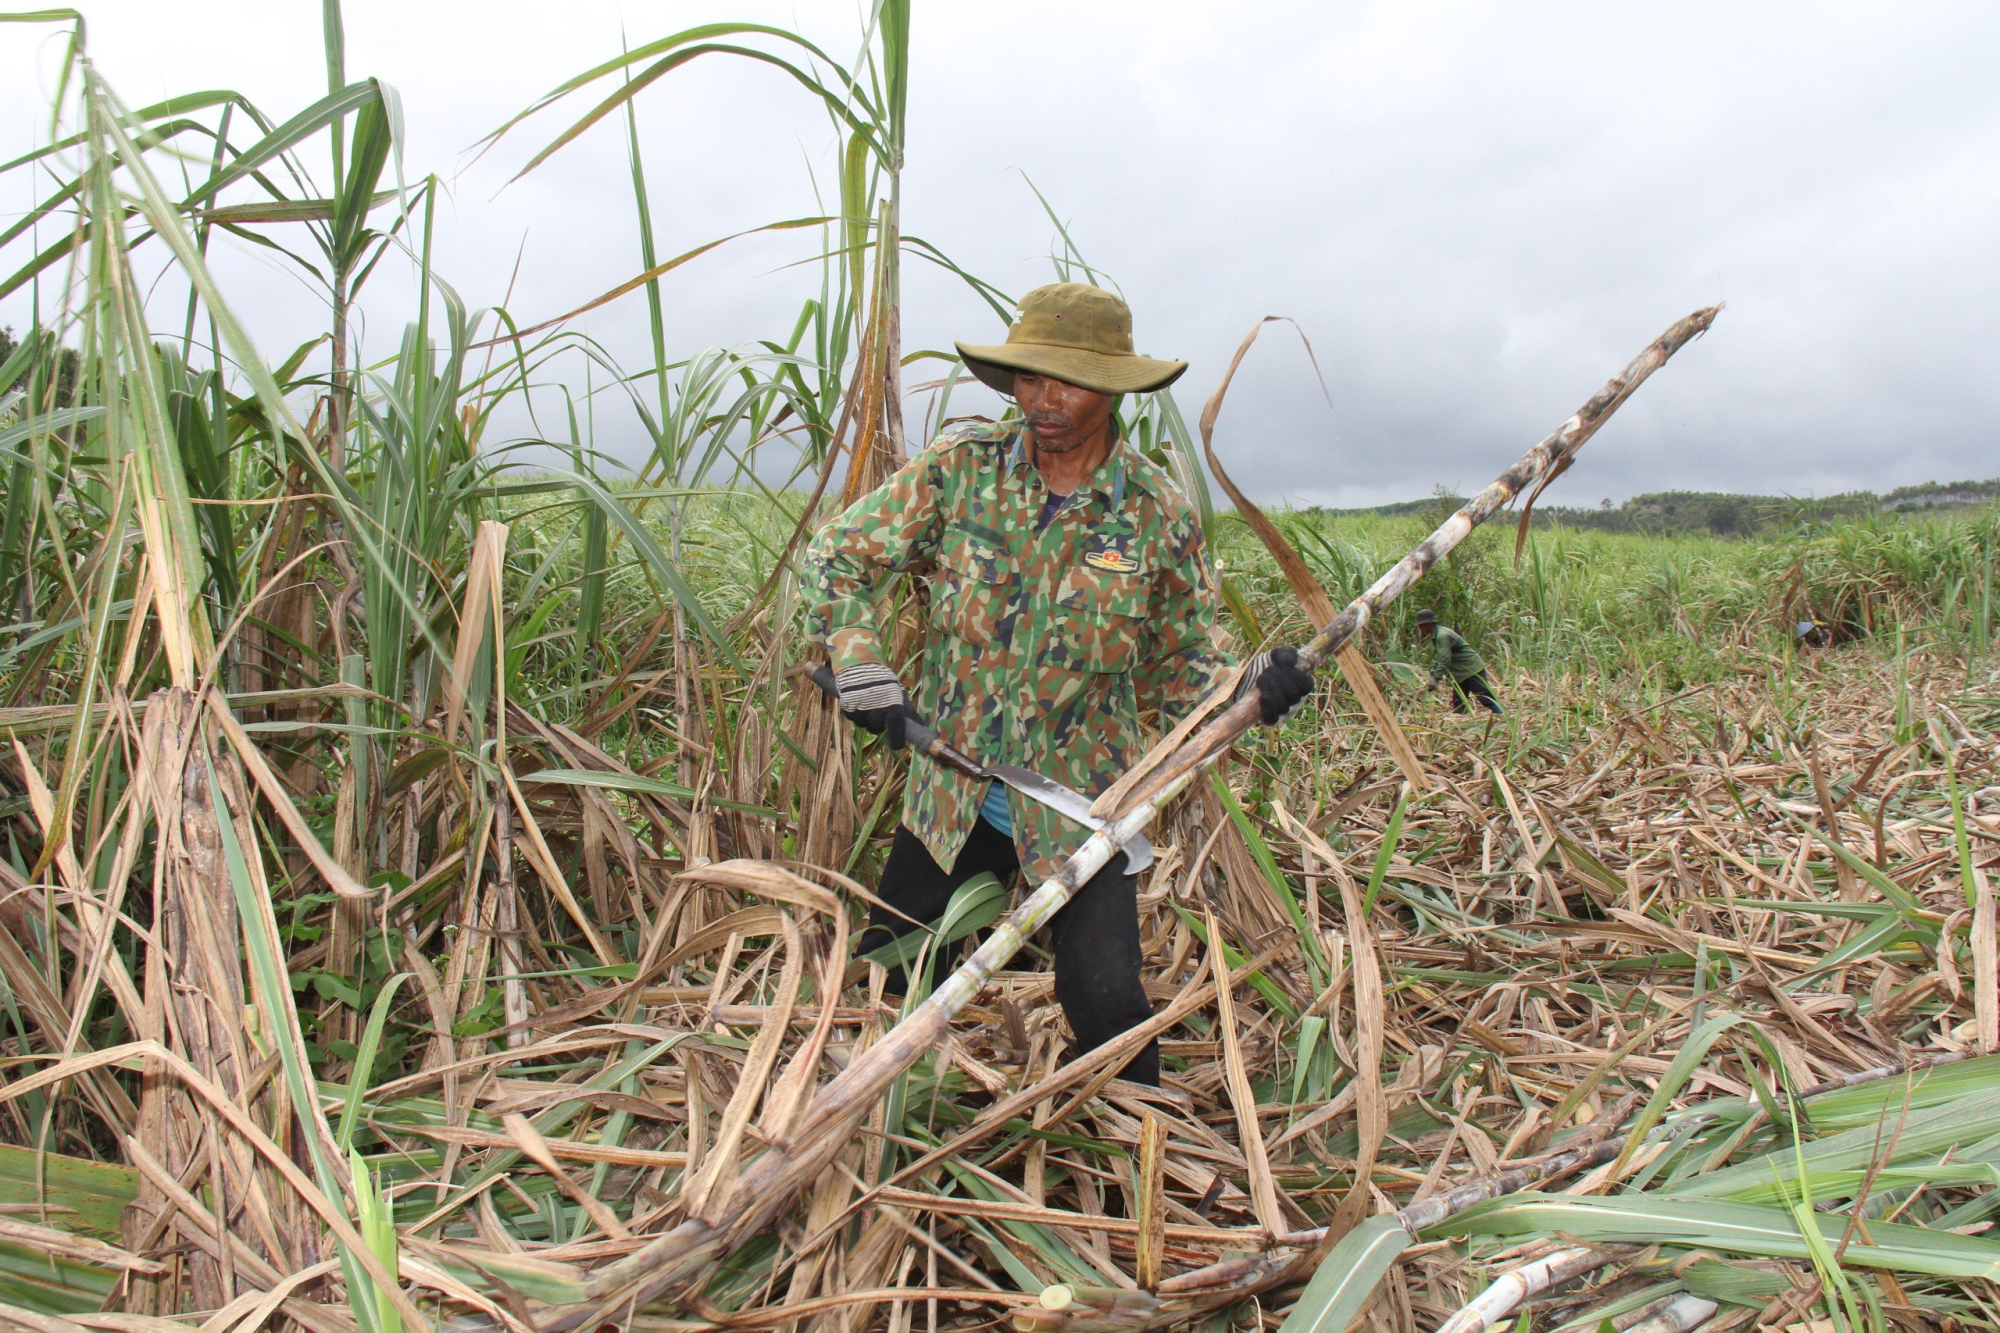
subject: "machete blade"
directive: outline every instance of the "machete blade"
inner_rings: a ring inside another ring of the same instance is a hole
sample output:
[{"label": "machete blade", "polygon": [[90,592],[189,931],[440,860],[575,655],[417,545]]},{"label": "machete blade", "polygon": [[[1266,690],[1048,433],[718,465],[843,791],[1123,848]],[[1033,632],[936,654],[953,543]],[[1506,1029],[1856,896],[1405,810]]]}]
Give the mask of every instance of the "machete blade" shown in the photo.
[{"label": "machete blade", "polygon": [[[986,772],[1009,787],[1050,808],[1072,821],[1095,831],[1103,827],[1104,821],[1091,815],[1089,799],[1076,791],[1026,769],[1012,765],[987,765]],[[1143,836],[1136,836],[1123,847],[1127,873],[1136,874],[1152,863],[1155,850]]]}]

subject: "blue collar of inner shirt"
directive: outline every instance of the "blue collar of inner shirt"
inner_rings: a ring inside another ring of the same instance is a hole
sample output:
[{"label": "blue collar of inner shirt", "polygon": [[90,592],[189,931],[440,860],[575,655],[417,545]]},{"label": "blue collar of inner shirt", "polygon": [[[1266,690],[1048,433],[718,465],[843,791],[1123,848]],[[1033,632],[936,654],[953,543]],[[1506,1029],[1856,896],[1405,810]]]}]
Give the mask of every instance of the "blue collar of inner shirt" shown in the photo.
[{"label": "blue collar of inner shirt", "polygon": [[[1101,465],[1088,485],[1106,498],[1113,512],[1123,508],[1127,476],[1124,455],[1127,444],[1122,438],[1115,443],[1107,461],[1111,464],[1109,490],[1099,482],[1106,469]],[[1027,430],[1021,429],[1014,433],[1012,446],[1007,461],[1010,471],[1032,466],[1029,462],[1026,449]]]}]

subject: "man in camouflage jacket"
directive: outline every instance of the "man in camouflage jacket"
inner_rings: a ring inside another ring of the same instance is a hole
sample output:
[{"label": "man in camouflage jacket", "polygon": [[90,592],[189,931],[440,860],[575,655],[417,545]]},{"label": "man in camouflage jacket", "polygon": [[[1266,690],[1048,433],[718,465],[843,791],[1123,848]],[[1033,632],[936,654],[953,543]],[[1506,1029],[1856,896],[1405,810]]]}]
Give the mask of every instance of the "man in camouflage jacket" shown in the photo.
[{"label": "man in camouflage jacket", "polygon": [[[806,561],[810,632],[827,647],[845,715],[900,747],[905,718],[929,718],[947,742],[985,762],[1019,764],[1093,796],[1104,790],[1144,752],[1143,717],[1167,730],[1212,688],[1229,667],[1198,516],[1164,471],[1116,437],[1116,395],[1164,387],[1186,367],[1132,354],[1130,313],[1118,297],[1082,284],[1058,284],[1029,293],[1004,345],[958,348],[975,375],[1018,400],[1023,419],[949,429],[882,486],[833,519],[815,539]],[[904,813],[860,949],[867,951],[940,916],[953,890],[976,874],[1024,869],[1032,883],[1048,877],[1086,833],[1039,804],[920,760],[909,773]],[[1081,1051],[1103,1043],[1151,1014],[1142,982],[1135,880],[1114,860],[1053,919],[1057,992]],[[928,638],[908,696],[888,664],[872,598],[882,579],[911,567],[931,570]],[[1290,648],[1254,660],[1240,688],[1260,694],[1267,724],[1291,709],[1311,686]],[[1158,1082],[1157,1046],[1150,1046],[1126,1067],[1127,1078]]]}]

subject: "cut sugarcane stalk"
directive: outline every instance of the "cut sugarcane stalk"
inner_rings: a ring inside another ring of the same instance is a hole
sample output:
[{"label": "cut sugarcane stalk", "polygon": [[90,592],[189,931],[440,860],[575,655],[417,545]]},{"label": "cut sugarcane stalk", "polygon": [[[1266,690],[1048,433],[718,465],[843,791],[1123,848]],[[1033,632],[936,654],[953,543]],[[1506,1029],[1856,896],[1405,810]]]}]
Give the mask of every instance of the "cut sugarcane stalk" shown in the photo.
[{"label": "cut sugarcane stalk", "polygon": [[[1221,710],[1178,745],[1163,745],[1105,796],[1095,812],[1106,820],[1046,882],[1025,898],[976,951],[923,1004],[819,1091],[791,1134],[750,1163],[730,1188],[710,1194],[701,1210],[641,1249],[601,1270],[588,1284],[589,1301],[553,1311],[541,1327],[555,1333],[622,1317],[685,1284],[700,1282],[720,1260],[774,1221],[847,1143],[856,1125],[887,1088],[945,1035],[952,1020],[1036,932],[1129,841],[1142,834],[1163,806],[1258,720],[1259,704],[1254,694]],[[1533,484],[1543,485],[1568,467],[1576,452],[1656,369],[1712,323],[1720,307],[1698,310],[1671,326],[1550,435],[1537,444],[1346,607],[1299,652],[1300,665],[1313,670],[1335,654],[1377,614],[1485,521]]]}]

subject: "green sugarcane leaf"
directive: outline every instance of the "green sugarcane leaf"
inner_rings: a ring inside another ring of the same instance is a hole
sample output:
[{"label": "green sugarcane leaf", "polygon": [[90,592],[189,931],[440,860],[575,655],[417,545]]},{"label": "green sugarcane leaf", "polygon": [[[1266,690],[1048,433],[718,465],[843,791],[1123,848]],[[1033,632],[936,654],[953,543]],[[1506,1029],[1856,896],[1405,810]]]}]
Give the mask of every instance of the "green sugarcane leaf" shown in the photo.
[{"label": "green sugarcane leaf", "polygon": [[1864,1124],[1872,1125],[1885,1111],[1900,1112],[1906,1100],[1912,1113],[1981,1093],[2000,1092],[2000,1055],[1991,1055],[1914,1072],[1904,1076],[1835,1089],[1811,1097],[1806,1103],[1813,1123],[1827,1134]]},{"label": "green sugarcane leaf", "polygon": [[1393,1215],[1381,1215],[1367,1219],[1343,1236],[1318,1264],[1310,1281],[1282,1325],[1279,1333],[1343,1333],[1360,1315],[1392,1264],[1415,1239]]},{"label": "green sugarcane leaf", "polygon": [[748,675],[748,670],[727,638],[708,616],[695,592],[686,582],[677,566],[660,547],[652,534],[621,501],[589,475],[576,475],[571,481],[593,501],[613,525],[617,526],[649,569],[667,588],[693,621],[716,647],[726,662],[738,671]]},{"label": "green sugarcane leaf", "polygon": [[64,1210],[52,1224],[111,1243],[122,1243],[121,1214],[137,1195],[140,1177],[134,1168],[54,1153],[42,1153],[12,1145],[0,1145],[0,1204],[15,1210],[41,1206]]},{"label": "green sugarcane leaf", "polygon": [[1400,793],[1393,809],[1364,892],[1363,912],[1370,911],[1383,885],[1398,846],[1409,803],[1409,792],[1406,786]]},{"label": "green sugarcane leaf", "polygon": [[[60,1316],[83,1314],[97,1311],[119,1283],[120,1274],[111,1269],[65,1257],[52,1256],[26,1244],[0,1243],[0,1303],[42,1314]],[[11,1327],[34,1327],[21,1321],[9,1320]]]},{"label": "green sugarcane leaf", "polygon": [[378,97],[362,105],[355,121],[348,177],[339,190],[333,222],[332,251],[338,264],[345,268],[359,257],[368,215],[375,206],[377,186],[395,144],[395,127],[391,109],[377,84]]},{"label": "green sugarcane leaf", "polygon": [[[694,800],[697,793],[683,786],[647,776],[602,771],[546,768],[519,775],[518,780],[522,785],[545,784],[595,788],[639,794],[655,795],[684,800]],[[737,812],[777,819],[777,814],[770,809],[750,804],[703,797],[705,803]]]},{"label": "green sugarcane leaf", "polygon": [[1709,898],[1702,900],[1703,904],[1717,909],[1744,908],[1874,923],[1878,923],[1885,918],[1897,918],[1900,914],[1891,903],[1826,903],[1740,898],[1732,900]]},{"label": "green sugarcane leaf", "polygon": [[1312,1061],[1317,1044],[1327,1025],[1324,1017],[1313,1015],[1305,1018],[1301,1023],[1296,1046],[1292,1098],[1295,1103],[1305,1100],[1305,1094]]},{"label": "green sugarcane leaf", "polygon": [[1299,1017],[1297,1006],[1279,987],[1260,971],[1238,973],[1237,969],[1244,967],[1248,959],[1225,940],[1210,941],[1205,922],[1180,904],[1170,900],[1169,904],[1184,923],[1206,947],[1213,949],[1219,945],[1223,958],[1240,984],[1248,984],[1277,1011],[1294,1023]]},{"label": "green sugarcane leaf", "polygon": [[[1690,1200],[1644,1196],[1578,1197],[1525,1194],[1479,1206],[1424,1233],[1426,1240],[1449,1235],[1500,1236],[1571,1236],[1588,1243],[1670,1244],[1711,1251],[1807,1261],[1812,1250],[1788,1209],[1710,1199]],[[1865,1245],[1859,1233],[1847,1243],[1843,1258],[1846,1264],[1957,1278],[2000,1279],[2000,1242],[1902,1223],[1870,1222]],[[1814,1214],[1821,1237],[1839,1244],[1850,1222],[1846,1214]]]},{"label": "green sugarcane leaf", "polygon": [[393,1010],[395,998],[403,983],[411,978],[412,973],[400,972],[390,978],[375,998],[353,1065],[336,1132],[336,1145],[341,1152],[350,1152],[354,1132],[358,1124],[360,1106],[371,1076],[389,1013]]},{"label": "green sugarcane leaf", "polygon": [[1883,894],[1884,898],[1893,903],[1907,916],[1918,918],[1927,915],[1919,899],[1871,863],[1858,856],[1838,840],[1831,837],[1806,820],[1787,810],[1782,812],[1788,819],[1829,849],[1845,864]]},{"label": "green sugarcane leaf", "polygon": [[[392,1212],[376,1180],[359,1154],[348,1149],[358,1231],[392,1281],[400,1275],[400,1249]],[[371,1278],[366,1278],[354,1297],[373,1306],[375,1320],[384,1333],[402,1333],[402,1321],[399,1313]]]},{"label": "green sugarcane leaf", "polygon": [[1327,963],[1322,946],[1311,929],[1297,895],[1281,870],[1267,842],[1228,786],[1220,770],[1212,770],[1210,776],[1213,790],[1269,884],[1273,895],[1285,909],[1298,933],[1300,943],[1312,973],[1314,990],[1322,989],[1328,981]]},{"label": "green sugarcane leaf", "polygon": [[315,102],[267,134],[263,139],[232,159],[228,167],[219,172],[187,198],[182,207],[191,207],[214,197],[229,186],[250,176],[259,166],[292,148],[323,128],[339,121],[349,114],[380,98],[380,87],[374,79],[354,83]]},{"label": "green sugarcane leaf", "polygon": [[[1847,1173],[1858,1178],[1880,1159],[1885,1146],[1893,1140],[1894,1152],[1882,1166],[1938,1160],[1949,1152],[1954,1163],[1981,1164],[1993,1150],[1995,1121],[2000,1119],[2000,1092],[1987,1092],[1902,1116],[1900,1104],[1885,1105],[1881,1122],[1864,1124],[1794,1147],[1788,1146],[1679,1184],[1669,1192],[1676,1199],[1729,1198],[1751,1203],[1779,1199],[1781,1181],[1796,1190],[1802,1172],[1816,1180],[1824,1173]],[[1812,1183],[1812,1194],[1826,1193],[1818,1183]]]},{"label": "green sugarcane leaf", "polygon": [[459,1245],[439,1245],[428,1249],[425,1256],[476,1288],[491,1290],[497,1285],[550,1305],[575,1305],[588,1299],[588,1289],[577,1266],[527,1256],[469,1249]]},{"label": "green sugarcane leaf", "polygon": [[1672,1100],[1688,1082],[1711,1048],[1729,1029],[1747,1021],[1742,1015],[1721,1014],[1708,1019],[1698,1027],[1675,1057],[1635,1122],[1612,1174],[1615,1178],[1664,1115]]},{"label": "green sugarcane leaf", "polygon": [[1673,1270],[1690,1293],[1718,1302],[1761,1308],[1793,1287],[1781,1273],[1743,1263],[1709,1258],[1695,1258],[1692,1262],[1678,1263]]},{"label": "green sugarcane leaf", "polygon": [[[230,884],[238,909],[249,971],[255,983],[260,1027],[267,1041],[276,1048],[293,1105],[307,1121],[304,1137],[307,1155],[322,1193],[330,1200],[343,1200],[352,1181],[342,1182],[325,1150],[327,1135],[318,1090],[283,962],[283,947],[268,893],[261,892],[248,866],[248,853],[236,836],[235,823],[211,762],[206,777]],[[337,1238],[336,1251],[350,1291],[373,1291],[376,1286],[374,1274],[354,1246]],[[362,1333],[393,1333],[378,1322],[376,1302],[362,1301],[353,1306]]]},{"label": "green sugarcane leaf", "polygon": [[[1087,1285],[1103,1281],[1103,1276],[1072,1251],[1052,1229],[1038,1224],[1008,1220],[998,1222],[999,1227],[1033,1250],[1066,1283]],[[947,1157],[942,1163],[969,1197],[991,1202],[1011,1202],[984,1179]]]},{"label": "green sugarcane leaf", "polygon": [[[1005,884],[997,876],[987,873],[973,877],[953,892],[939,921],[931,928],[909,927],[907,933],[862,955],[865,959],[889,967],[916,968],[920,956],[928,950],[940,950],[992,925],[1003,914],[1008,898]],[[928,995],[928,971],[911,990]]]},{"label": "green sugarcane leaf", "polygon": [[107,409],[101,405],[71,407],[19,420],[0,431],[0,449],[9,448],[32,435],[45,434],[104,416]]},{"label": "green sugarcane leaf", "polygon": [[1957,749],[1950,752],[1947,768],[1948,788],[1955,848],[1965,902],[1968,907],[1976,907],[1978,896],[1977,879],[1966,825],[1965,810],[1957,774]]}]

